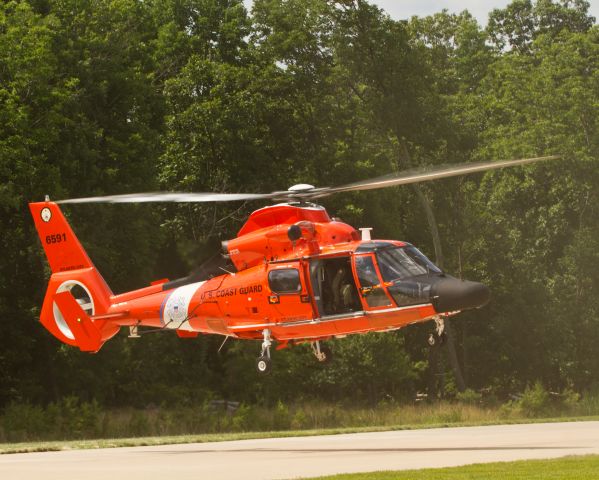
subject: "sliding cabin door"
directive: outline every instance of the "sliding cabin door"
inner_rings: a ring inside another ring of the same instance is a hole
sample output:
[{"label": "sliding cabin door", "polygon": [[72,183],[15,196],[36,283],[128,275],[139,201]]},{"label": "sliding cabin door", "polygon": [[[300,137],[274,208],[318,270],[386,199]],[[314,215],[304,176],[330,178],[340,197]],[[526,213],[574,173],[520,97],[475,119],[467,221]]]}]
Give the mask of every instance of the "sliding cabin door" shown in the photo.
[{"label": "sliding cabin door", "polygon": [[272,320],[278,322],[292,322],[296,321],[309,320],[314,317],[311,300],[302,266],[300,262],[290,262],[282,264],[269,265],[268,270],[268,301],[270,305],[276,313],[278,318]]}]

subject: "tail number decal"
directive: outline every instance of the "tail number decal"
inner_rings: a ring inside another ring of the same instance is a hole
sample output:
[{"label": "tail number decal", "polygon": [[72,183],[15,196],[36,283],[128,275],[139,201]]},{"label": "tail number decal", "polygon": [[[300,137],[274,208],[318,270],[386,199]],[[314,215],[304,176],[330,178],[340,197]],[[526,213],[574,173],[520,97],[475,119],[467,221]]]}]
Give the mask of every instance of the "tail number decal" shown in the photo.
[{"label": "tail number decal", "polygon": [[46,244],[53,244],[57,243],[66,242],[67,238],[66,234],[64,233],[57,233],[59,234],[55,234],[47,235],[45,238]]}]

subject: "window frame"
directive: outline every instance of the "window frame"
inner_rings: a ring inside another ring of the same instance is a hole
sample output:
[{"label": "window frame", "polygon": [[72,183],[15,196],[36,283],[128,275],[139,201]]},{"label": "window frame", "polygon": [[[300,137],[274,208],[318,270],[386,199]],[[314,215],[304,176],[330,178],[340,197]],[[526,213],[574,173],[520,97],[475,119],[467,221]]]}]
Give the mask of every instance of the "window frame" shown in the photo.
[{"label": "window frame", "polygon": [[[287,267],[283,268],[273,269],[268,272],[268,286],[272,294],[281,295],[301,295],[304,290],[304,286],[302,282],[301,273],[299,268],[293,267]],[[280,272],[292,271],[291,270],[297,273],[298,290],[288,291],[289,290],[284,291],[274,290],[271,278],[273,274]]]},{"label": "window frame", "polygon": [[[388,291],[380,271],[377,259],[373,252],[363,253],[353,256],[352,265],[356,284],[363,307],[365,311],[372,311],[388,309],[396,306],[396,303]],[[374,273],[379,281],[378,285],[365,288],[371,288],[380,289],[380,292],[383,294],[387,301],[386,305],[371,305],[372,301],[375,297],[370,298],[369,302],[369,295],[363,291],[364,288],[361,283],[358,268],[358,262],[364,258],[368,258],[371,262],[374,269]]]}]

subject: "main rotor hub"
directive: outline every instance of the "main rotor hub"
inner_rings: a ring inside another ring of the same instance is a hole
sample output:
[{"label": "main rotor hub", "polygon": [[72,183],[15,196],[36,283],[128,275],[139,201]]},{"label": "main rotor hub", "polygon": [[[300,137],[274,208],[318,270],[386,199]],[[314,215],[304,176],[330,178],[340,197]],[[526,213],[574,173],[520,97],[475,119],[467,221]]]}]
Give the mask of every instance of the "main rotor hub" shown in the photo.
[{"label": "main rotor hub", "polygon": [[290,192],[295,192],[293,193],[302,192],[306,192],[314,190],[316,188],[312,185],[308,184],[296,184],[296,185],[289,187],[288,190]]}]

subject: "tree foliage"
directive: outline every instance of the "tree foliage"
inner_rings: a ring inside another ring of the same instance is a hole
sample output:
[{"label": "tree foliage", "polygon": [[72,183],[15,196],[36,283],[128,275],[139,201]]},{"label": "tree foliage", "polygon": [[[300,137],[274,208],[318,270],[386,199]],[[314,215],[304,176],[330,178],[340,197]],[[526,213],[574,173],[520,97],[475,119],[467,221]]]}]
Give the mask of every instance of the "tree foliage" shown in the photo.
[{"label": "tree foliage", "polygon": [[[417,189],[395,189],[340,195],[325,202],[332,213],[357,226],[373,226],[378,237],[402,238],[441,258],[450,273],[487,282],[493,291],[493,302],[483,310],[465,313],[454,322],[457,358],[469,387],[507,394],[540,381],[553,388],[591,389],[599,371],[594,345],[599,339],[599,61],[599,31],[585,1],[519,0],[492,12],[484,29],[466,12],[397,21],[364,0],[256,0],[250,14],[239,0],[32,0],[0,4],[0,226],[3,254],[0,258],[0,405],[21,401],[48,403],[68,395],[116,406],[201,401],[214,396],[256,403],[309,398],[376,403],[384,398],[407,399],[426,388],[431,369],[424,341],[427,325],[389,334],[352,337],[335,342],[336,364],[321,369],[304,346],[276,353],[276,368],[270,379],[257,379],[251,366],[259,345],[229,341],[218,354],[221,339],[209,336],[187,341],[167,333],[150,334],[135,343],[120,335],[93,357],[59,344],[36,322],[48,273],[26,205],[33,200],[164,189],[194,191],[270,191],[298,183],[341,184],[419,165],[554,154],[565,157],[559,162],[436,182]],[[176,277],[212,254],[220,241],[234,236],[245,216],[260,204],[146,207],[73,207],[66,211],[89,253],[115,291],[134,289],[160,276]],[[445,391],[451,392],[452,374],[444,359]]]}]

